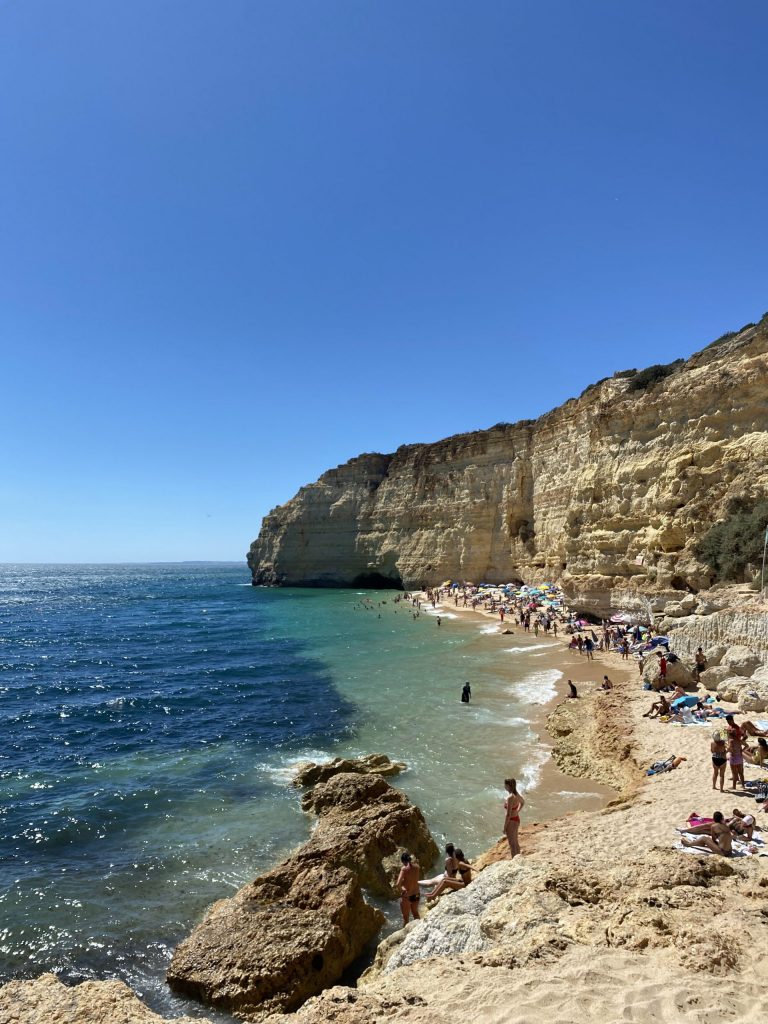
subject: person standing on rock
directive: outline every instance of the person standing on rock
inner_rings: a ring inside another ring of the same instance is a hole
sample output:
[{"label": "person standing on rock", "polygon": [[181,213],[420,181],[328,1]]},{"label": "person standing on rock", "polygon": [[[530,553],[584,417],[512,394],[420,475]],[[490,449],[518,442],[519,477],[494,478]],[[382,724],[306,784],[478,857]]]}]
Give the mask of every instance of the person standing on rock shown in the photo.
[{"label": "person standing on rock", "polygon": [[401,856],[402,866],[396,883],[396,887],[400,893],[400,906],[403,917],[404,925],[408,924],[411,914],[415,920],[419,920],[419,913],[418,906],[420,898],[419,881],[420,870],[418,865],[412,858],[411,854],[406,851]]},{"label": "person standing on rock", "polygon": [[508,778],[503,782],[509,795],[504,804],[505,810],[504,833],[509,845],[511,858],[513,858],[521,852],[518,839],[520,820],[520,812],[525,802],[517,790],[516,779]]}]

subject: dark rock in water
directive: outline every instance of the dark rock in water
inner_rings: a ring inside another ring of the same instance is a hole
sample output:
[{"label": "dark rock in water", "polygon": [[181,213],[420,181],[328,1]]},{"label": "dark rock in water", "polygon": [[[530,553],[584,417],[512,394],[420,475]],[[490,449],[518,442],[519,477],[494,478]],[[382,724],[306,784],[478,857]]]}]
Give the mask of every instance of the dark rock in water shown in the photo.
[{"label": "dark rock in water", "polygon": [[279,898],[270,883],[260,884],[259,880],[239,892],[236,897],[215,903],[200,926],[177,948],[167,977],[173,989],[247,1018],[271,1011],[297,1009],[305,1000],[333,983],[376,935],[384,921],[384,914],[365,903],[358,881],[348,869],[316,864],[293,878]]},{"label": "dark rock in water", "polygon": [[324,782],[335,775],[343,773],[370,774],[378,774],[384,776],[396,775],[408,768],[403,762],[394,762],[385,754],[370,754],[356,759],[337,758],[327,763],[319,764],[312,762],[305,762],[298,766],[296,775],[292,781],[295,786],[312,786],[320,782]]},{"label": "dark rock in water", "polygon": [[390,898],[396,895],[392,886],[399,864],[399,852],[406,847],[426,869],[439,855],[420,810],[380,776],[345,773],[320,783],[303,798],[302,806],[320,817],[311,838],[285,861],[238,892],[234,897],[212,905],[203,921],[176,950],[167,976],[170,986],[177,990],[251,1020],[268,1012],[284,1012],[295,1008],[339,979],[385,923],[383,915],[364,901],[362,888]]}]

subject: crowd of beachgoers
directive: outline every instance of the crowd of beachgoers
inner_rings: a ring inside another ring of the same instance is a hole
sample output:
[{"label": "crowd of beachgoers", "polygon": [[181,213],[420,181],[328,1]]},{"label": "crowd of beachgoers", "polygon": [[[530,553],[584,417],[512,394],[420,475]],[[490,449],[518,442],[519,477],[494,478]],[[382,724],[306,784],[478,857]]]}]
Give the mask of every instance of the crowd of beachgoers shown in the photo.
[{"label": "crowd of beachgoers", "polygon": [[[418,616],[426,604],[436,614],[438,627],[447,608],[465,609],[497,617],[500,631],[508,634],[518,629],[535,636],[562,637],[568,648],[588,660],[607,653],[637,665],[639,685],[649,692],[650,706],[643,716],[666,726],[715,725],[709,737],[713,788],[723,793],[726,767],[730,768],[732,792],[746,798],[755,798],[768,811],[768,777],[745,781],[744,763],[768,769],[768,721],[735,720],[738,712],[722,707],[716,695],[698,691],[708,663],[700,646],[691,665],[684,665],[669,638],[631,612],[619,612],[607,620],[584,616],[568,608],[562,590],[552,582],[533,586],[510,583],[501,585],[448,582],[401,596]],[[762,854],[768,850],[757,833],[761,831],[753,815],[736,808],[726,814],[717,809],[708,817],[695,812],[679,827],[678,849],[729,856]],[[464,887],[471,881],[471,866],[461,850],[448,843],[443,874],[421,881],[417,865],[405,862],[398,881],[404,920],[417,915],[420,887],[429,887],[428,900]],[[512,858],[520,852],[519,837],[520,813],[525,802],[513,778],[504,780],[509,798],[505,801],[504,831]],[[680,767],[689,758],[672,756],[648,766],[647,776],[666,773]],[[612,690],[614,685],[607,673],[594,686],[601,691]],[[566,698],[579,700],[578,688],[570,678]],[[679,662],[689,689],[674,681]],[[461,697],[464,702],[471,698],[470,684],[465,682]]]}]

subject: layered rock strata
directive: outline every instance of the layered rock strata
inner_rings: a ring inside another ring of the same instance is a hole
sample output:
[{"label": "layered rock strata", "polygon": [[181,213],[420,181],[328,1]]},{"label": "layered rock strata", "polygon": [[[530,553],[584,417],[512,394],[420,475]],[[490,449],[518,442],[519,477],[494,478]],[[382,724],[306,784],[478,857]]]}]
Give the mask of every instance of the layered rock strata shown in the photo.
[{"label": "layered rock strata", "polygon": [[268,1011],[293,1009],[334,982],[364,950],[385,921],[382,913],[364,901],[363,888],[381,896],[391,897],[398,850],[407,847],[424,866],[432,864],[438,852],[419,810],[379,775],[342,773],[318,784],[303,797],[302,807],[319,815],[318,823],[309,841],[277,867],[243,888],[232,898],[214,904],[191,936],[175,950],[167,981],[177,990],[247,1019],[256,1019]]},{"label": "layered rock strata", "polygon": [[267,516],[247,558],[255,584],[314,585],[385,584],[410,588],[451,579],[486,581],[560,579],[573,603],[601,615],[650,593],[668,600],[711,583],[709,571],[695,557],[696,542],[723,513],[729,497],[768,494],[768,319],[698,353],[656,383],[620,374],[590,387],[582,395],[534,421],[504,424],[430,444],[407,445],[390,455],[366,454],[330,471]]}]

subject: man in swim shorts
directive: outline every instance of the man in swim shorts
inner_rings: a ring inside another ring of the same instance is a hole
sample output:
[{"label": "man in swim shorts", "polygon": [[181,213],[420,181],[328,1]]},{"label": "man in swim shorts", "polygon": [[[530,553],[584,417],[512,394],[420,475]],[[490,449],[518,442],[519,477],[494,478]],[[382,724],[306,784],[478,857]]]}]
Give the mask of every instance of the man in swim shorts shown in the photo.
[{"label": "man in swim shorts", "polygon": [[396,887],[400,893],[400,906],[403,917],[404,924],[408,924],[411,914],[416,921],[420,918],[418,908],[420,897],[420,892],[418,884],[420,873],[419,865],[414,862],[410,853],[406,851],[401,855],[402,866],[396,883]]}]

